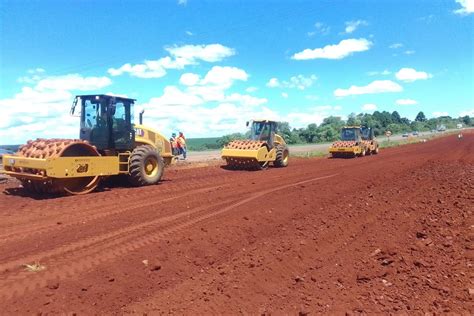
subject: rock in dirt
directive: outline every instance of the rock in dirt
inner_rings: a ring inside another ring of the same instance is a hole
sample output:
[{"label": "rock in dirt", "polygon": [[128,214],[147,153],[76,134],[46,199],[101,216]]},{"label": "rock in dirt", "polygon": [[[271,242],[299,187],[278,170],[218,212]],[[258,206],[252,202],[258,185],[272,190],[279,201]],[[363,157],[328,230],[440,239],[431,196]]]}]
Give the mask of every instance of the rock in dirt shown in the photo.
[{"label": "rock in dirt", "polygon": [[416,236],[418,239],[423,239],[427,237],[427,234],[424,232],[418,232],[417,231]]},{"label": "rock in dirt", "polygon": [[158,264],[151,264],[149,270],[152,271],[157,271],[161,270],[162,266]]},{"label": "rock in dirt", "polygon": [[53,290],[55,290],[59,288],[59,283],[57,282],[53,282],[55,283],[51,283],[47,285],[47,288]]},{"label": "rock in dirt", "polygon": [[370,255],[371,257],[375,256],[380,253],[381,253],[381,249],[377,249],[373,251]]}]

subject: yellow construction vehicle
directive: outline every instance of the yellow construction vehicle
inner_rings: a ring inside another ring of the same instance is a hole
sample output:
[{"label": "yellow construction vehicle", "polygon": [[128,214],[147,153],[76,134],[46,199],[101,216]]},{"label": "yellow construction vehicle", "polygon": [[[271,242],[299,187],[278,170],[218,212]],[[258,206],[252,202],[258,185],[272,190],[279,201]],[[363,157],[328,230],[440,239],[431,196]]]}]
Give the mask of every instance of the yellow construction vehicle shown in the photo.
[{"label": "yellow construction vehicle", "polygon": [[[3,156],[4,173],[20,180],[24,188],[35,193],[66,194],[84,194],[93,191],[97,186],[102,178],[118,175],[126,175],[133,186],[151,185],[159,182],[162,176],[165,165],[175,162],[170,143],[165,136],[150,128],[142,125],[143,117],[143,110],[140,114],[140,124],[133,125],[133,105],[136,100],[122,97],[105,95],[81,95],[75,97],[71,110],[71,115],[80,112],[80,126],[79,139],[38,139],[21,146],[16,154]],[[77,106],[81,111],[76,111]]]},{"label": "yellow construction vehicle", "polygon": [[222,151],[222,157],[226,162],[228,167],[234,169],[255,169],[259,170],[264,169],[272,162],[274,167],[286,167],[288,164],[289,154],[289,150],[284,140],[280,135],[276,134],[277,122],[269,120],[255,120],[250,123],[247,121],[247,126],[251,125],[249,140],[234,140],[227,144]]},{"label": "yellow construction vehicle", "polygon": [[368,127],[354,126],[347,126],[342,128],[341,133],[340,140],[333,142],[329,149],[329,152],[332,157],[352,157],[363,156],[371,154],[378,154],[379,150],[379,145],[374,135],[373,129]]}]

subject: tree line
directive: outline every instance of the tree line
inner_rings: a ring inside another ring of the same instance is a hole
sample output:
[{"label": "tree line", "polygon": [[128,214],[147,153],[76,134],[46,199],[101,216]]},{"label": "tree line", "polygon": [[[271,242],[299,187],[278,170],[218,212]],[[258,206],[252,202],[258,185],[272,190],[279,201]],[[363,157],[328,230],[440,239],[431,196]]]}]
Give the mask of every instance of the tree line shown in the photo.
[{"label": "tree line", "polygon": [[[375,136],[384,135],[386,131],[390,131],[394,134],[417,131],[428,131],[437,130],[441,125],[447,129],[456,128],[459,123],[465,127],[474,126],[474,118],[466,116],[455,118],[448,116],[443,116],[435,118],[427,119],[423,112],[419,112],[414,120],[412,121],[405,117],[401,117],[397,111],[390,112],[384,111],[376,111],[371,114],[365,113],[356,114],[351,112],[346,121],[336,116],[331,116],[324,119],[322,123],[318,125],[314,123],[310,124],[305,128],[292,128],[288,122],[282,122],[278,123],[278,132],[285,140],[289,144],[319,143],[324,142],[331,142],[339,139],[340,131],[343,126],[349,126],[360,125],[373,128]],[[223,146],[233,140],[247,138],[248,135],[240,133],[236,133],[222,136],[217,140],[218,146]]]}]

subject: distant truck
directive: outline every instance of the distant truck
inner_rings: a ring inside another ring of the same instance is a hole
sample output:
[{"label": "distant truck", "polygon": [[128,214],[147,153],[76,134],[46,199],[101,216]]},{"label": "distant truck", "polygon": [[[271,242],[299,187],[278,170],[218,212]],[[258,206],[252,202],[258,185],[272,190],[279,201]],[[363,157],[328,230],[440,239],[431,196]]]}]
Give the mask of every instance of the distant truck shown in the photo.
[{"label": "distant truck", "polygon": [[459,123],[456,125],[457,129],[462,129],[463,128],[463,124]]},{"label": "distant truck", "polygon": [[439,132],[443,132],[447,130],[446,129],[445,125],[438,125],[437,127],[437,131]]},{"label": "distant truck", "polygon": [[359,156],[362,157],[371,154],[378,154],[379,150],[379,145],[374,135],[373,129],[368,127],[354,126],[347,126],[342,128],[340,140],[335,142],[330,146],[329,151],[332,157],[355,157]]}]

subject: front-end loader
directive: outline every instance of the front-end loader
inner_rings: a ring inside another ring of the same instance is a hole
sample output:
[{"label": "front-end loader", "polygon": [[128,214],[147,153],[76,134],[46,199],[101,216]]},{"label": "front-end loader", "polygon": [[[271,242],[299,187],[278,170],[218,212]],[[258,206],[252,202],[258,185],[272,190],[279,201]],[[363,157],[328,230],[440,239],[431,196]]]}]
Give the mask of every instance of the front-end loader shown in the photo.
[{"label": "front-end loader", "polygon": [[359,156],[362,157],[366,155],[379,153],[379,145],[374,135],[373,129],[368,127],[354,126],[347,126],[342,128],[340,138],[340,140],[333,142],[329,149],[329,152],[332,157],[355,157]]},{"label": "front-end loader", "polygon": [[252,169],[257,170],[266,169],[271,162],[276,167],[287,167],[289,158],[289,150],[284,139],[276,133],[277,127],[277,122],[269,120],[253,120],[251,123],[247,122],[247,126],[251,126],[249,138],[245,140],[234,140],[227,144],[222,151],[222,157],[226,162],[228,167],[232,169]]},{"label": "front-end loader", "polygon": [[93,191],[98,185],[101,179],[111,176],[126,175],[133,186],[151,185],[159,182],[162,176],[165,165],[171,164],[175,161],[170,144],[166,137],[153,129],[142,125],[143,113],[140,113],[140,124],[133,124],[133,108],[135,100],[116,96],[104,95],[81,95],[75,97],[71,110],[72,115],[79,111],[80,121],[79,139],[38,139],[21,146],[16,154],[3,156],[4,173],[20,180],[24,188],[35,193],[46,194],[84,194]]}]

